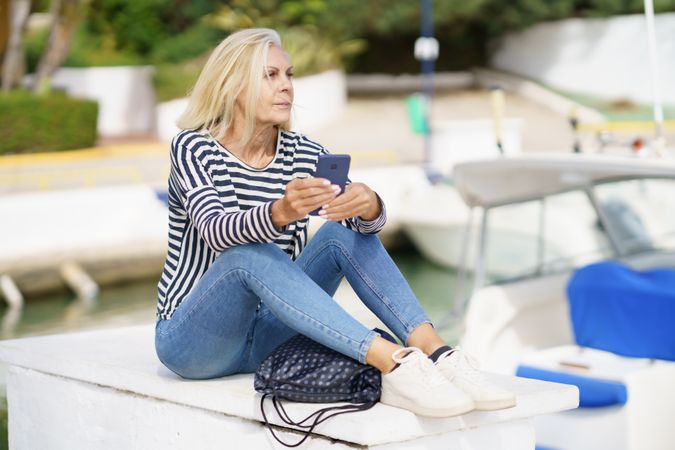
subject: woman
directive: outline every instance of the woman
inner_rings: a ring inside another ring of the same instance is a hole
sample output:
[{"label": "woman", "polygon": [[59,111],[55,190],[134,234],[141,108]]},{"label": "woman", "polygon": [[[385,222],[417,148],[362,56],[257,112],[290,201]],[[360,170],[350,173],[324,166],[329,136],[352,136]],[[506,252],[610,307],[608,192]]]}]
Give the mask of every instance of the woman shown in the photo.
[{"label": "woman", "polygon": [[[177,123],[182,130],[172,141],[169,187],[169,250],[159,288],[156,349],[161,362],[183,378],[205,379],[252,371],[280,344],[298,332],[359,361],[373,365],[383,372],[382,402],[428,416],[453,416],[474,409],[495,409],[514,405],[513,395],[485,382],[458,351],[453,351],[440,339],[405,281],[375,235],[386,222],[385,207],[375,192],[363,183],[350,183],[343,194],[326,179],[311,178],[319,155],[327,150],[303,135],[288,131],[293,99],[293,69],[275,30],[249,29],[232,34],[213,51],[192,92],[188,107]],[[344,276],[362,300],[408,347],[403,349],[361,325],[331,299]],[[306,246],[308,213],[318,208],[327,222]]]}]

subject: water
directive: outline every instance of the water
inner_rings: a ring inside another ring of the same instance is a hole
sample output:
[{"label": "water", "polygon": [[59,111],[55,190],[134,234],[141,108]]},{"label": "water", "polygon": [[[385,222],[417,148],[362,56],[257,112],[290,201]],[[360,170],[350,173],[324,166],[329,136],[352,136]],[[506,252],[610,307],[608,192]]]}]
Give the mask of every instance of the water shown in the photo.
[{"label": "water", "polygon": [[[91,303],[84,303],[67,294],[59,294],[27,301],[23,311],[18,313],[5,309],[0,320],[0,338],[5,339],[135,325],[151,323],[155,320],[156,300],[156,281],[152,280],[145,282],[113,287],[103,290],[96,301]],[[456,280],[455,272],[435,265],[427,261],[414,251],[408,250],[391,254],[394,260],[410,284],[417,297],[432,321],[440,323],[451,309],[455,293],[454,288]],[[2,383],[0,390],[0,449],[7,448],[7,415],[4,385],[4,368],[0,367],[0,379]],[[442,335],[453,344],[456,334],[453,328],[440,329]]]},{"label": "water", "polygon": [[457,275],[456,271],[439,266],[423,258],[420,254],[413,250],[392,253],[394,260],[411,287],[428,316],[437,327],[440,335],[453,345],[457,343],[459,329],[449,321],[449,314],[452,310],[456,299],[456,294]]},{"label": "water", "polygon": [[[103,290],[96,301],[89,304],[77,300],[70,294],[57,294],[27,301],[23,311],[15,312],[8,309],[0,310],[0,339],[6,339],[133,325],[153,322],[155,318],[156,298],[156,281],[151,280],[144,282],[107,288]],[[392,253],[393,258],[432,320],[440,321],[450,309],[455,295],[454,290],[456,275],[454,271],[442,268],[426,260],[413,250]]]}]

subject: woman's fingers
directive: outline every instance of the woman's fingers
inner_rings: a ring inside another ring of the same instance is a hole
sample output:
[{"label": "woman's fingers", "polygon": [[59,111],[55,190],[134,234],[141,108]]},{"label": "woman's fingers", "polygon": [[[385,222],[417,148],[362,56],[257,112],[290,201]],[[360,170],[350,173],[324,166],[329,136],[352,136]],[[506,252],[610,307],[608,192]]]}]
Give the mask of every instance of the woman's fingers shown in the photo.
[{"label": "woman's fingers", "polygon": [[329,195],[335,197],[340,191],[339,187],[333,188],[329,186],[327,187],[315,188],[311,188],[305,189],[301,191],[301,196],[308,199],[316,197]]},{"label": "woman's fingers", "polygon": [[303,179],[296,179],[289,182],[286,188],[286,193],[293,193],[301,197],[305,198],[332,192],[337,188],[332,186],[329,180],[317,178],[305,178]]},{"label": "woman's fingers", "polygon": [[329,212],[324,210],[319,211],[319,216],[327,220],[334,221],[338,221],[363,215],[367,211],[367,207],[357,205],[353,205],[339,210],[334,210]]},{"label": "woman's fingers", "polygon": [[329,180],[318,178],[293,179],[286,187],[285,197],[293,212],[293,216],[297,219],[304,217],[306,214],[334,200],[340,191],[338,186],[331,185]]},{"label": "woman's fingers", "polygon": [[363,199],[361,196],[346,192],[338,197],[319,212],[320,216],[325,218],[328,220],[338,221],[363,214],[368,209],[368,201]]},{"label": "woman's fingers", "polygon": [[320,178],[313,178],[310,177],[306,178],[299,178],[295,179],[288,183],[287,189],[291,187],[294,189],[299,190],[311,189],[316,188],[327,187],[331,185],[330,181],[326,179]]},{"label": "woman's fingers", "polygon": [[331,192],[327,194],[314,196],[309,198],[302,199],[302,208],[308,212],[312,211],[318,208],[321,208],[325,205],[329,204],[336,196],[335,192]]},{"label": "woman's fingers", "polygon": [[358,216],[364,217],[369,216],[377,215],[377,197],[369,187],[362,183],[352,183],[347,186],[344,193],[340,194],[340,186],[331,185],[330,181],[322,178],[304,178],[293,180],[287,184],[285,192],[279,203],[282,212],[283,224],[301,219],[313,210],[320,209],[319,215],[327,220],[338,221]]},{"label": "woman's fingers", "polygon": [[348,185],[344,193],[338,197],[319,212],[320,216],[330,220],[337,221],[352,217],[362,216],[370,210],[372,200],[371,191],[367,186],[361,183],[353,183]]}]

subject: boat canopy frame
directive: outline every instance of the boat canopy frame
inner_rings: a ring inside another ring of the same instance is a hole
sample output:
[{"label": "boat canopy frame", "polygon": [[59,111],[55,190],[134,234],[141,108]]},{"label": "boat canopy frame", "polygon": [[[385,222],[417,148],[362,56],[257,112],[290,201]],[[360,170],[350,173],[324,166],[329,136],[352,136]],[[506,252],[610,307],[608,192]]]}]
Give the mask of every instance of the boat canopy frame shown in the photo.
[{"label": "boat canopy frame", "polygon": [[[469,215],[465,226],[459,264],[454,306],[449,315],[440,322],[444,325],[462,320],[466,311],[471,297],[475,291],[485,285],[487,240],[489,228],[489,218],[491,210],[505,206],[534,201],[541,201],[537,241],[538,266],[533,273],[504,279],[494,284],[505,284],[530,278],[543,273],[543,254],[546,243],[544,238],[546,201],[550,197],[568,192],[580,191],[586,195],[598,219],[600,225],[608,238],[611,250],[611,258],[616,259],[633,255],[622,252],[610,221],[606,214],[602,209],[595,193],[595,188],[604,184],[635,180],[664,179],[675,181],[675,166],[671,163],[664,167],[650,173],[646,169],[638,170],[631,174],[597,177],[584,183],[572,184],[542,193],[515,196],[495,202],[466,202],[467,198],[462,195],[469,208]],[[475,266],[473,272],[468,265],[472,234],[477,210],[481,210],[477,255]],[[473,273],[473,280],[470,290],[466,293],[467,279]],[[552,270],[551,275],[558,273]],[[468,165],[476,163],[465,163]]]},{"label": "boat canopy frame", "polygon": [[470,208],[475,207],[488,208],[537,199],[546,196],[596,185],[602,182],[611,182],[623,179],[644,178],[675,178],[675,159],[633,158],[603,155],[571,154],[532,154],[488,160],[481,160],[459,163],[453,169],[453,183],[466,205]]}]

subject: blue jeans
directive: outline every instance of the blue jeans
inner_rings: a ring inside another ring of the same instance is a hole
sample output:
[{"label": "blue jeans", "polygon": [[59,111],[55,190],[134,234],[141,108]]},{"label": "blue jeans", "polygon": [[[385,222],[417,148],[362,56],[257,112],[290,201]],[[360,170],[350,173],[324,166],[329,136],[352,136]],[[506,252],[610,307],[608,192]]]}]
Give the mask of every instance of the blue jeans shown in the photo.
[{"label": "blue jeans", "polygon": [[161,320],[156,324],[155,343],[158,357],[166,367],[184,378],[206,379],[253,371],[275,348],[298,332],[363,363],[371,343],[377,335],[349,315],[332,298],[344,276],[364,303],[404,344],[412,331],[422,324],[430,322],[407,283],[375,235],[364,235],[350,230],[337,223],[328,222],[322,226],[295,262],[274,244],[249,244],[236,246],[226,250],[217,258],[197,284],[183,300],[169,320]]}]

